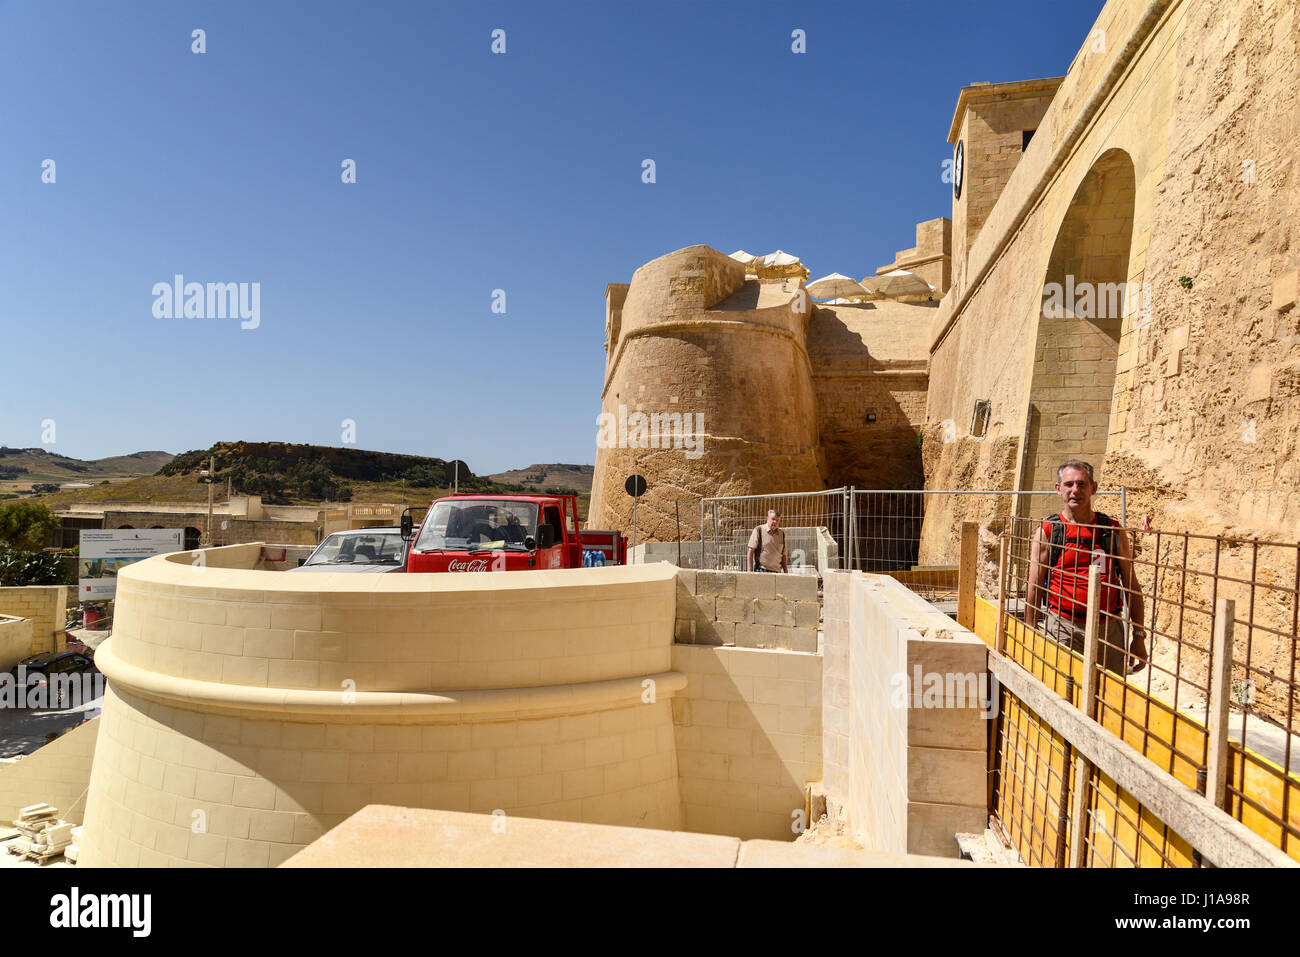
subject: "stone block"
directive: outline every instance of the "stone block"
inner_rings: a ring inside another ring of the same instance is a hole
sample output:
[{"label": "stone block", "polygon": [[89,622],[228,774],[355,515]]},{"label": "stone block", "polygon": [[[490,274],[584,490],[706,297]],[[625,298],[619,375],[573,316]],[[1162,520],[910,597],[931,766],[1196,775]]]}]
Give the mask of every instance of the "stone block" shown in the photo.
[{"label": "stone block", "polygon": [[721,646],[734,644],[736,623],[727,621],[715,621],[703,623],[703,627],[697,628],[696,633],[695,643],[702,645]]},{"label": "stone block", "polygon": [[734,597],[736,593],[736,573],[705,571],[698,571],[696,575],[696,596],[702,596],[711,595],[725,597]]},{"label": "stone block", "polygon": [[[982,675],[987,671],[988,647],[964,629],[957,631],[958,627],[954,624],[953,631],[967,638],[915,638],[907,642],[906,655],[907,674],[909,682],[913,679],[915,667],[920,667],[923,674],[935,673],[943,675]],[[943,634],[943,629],[933,634]]]},{"label": "stone block", "polygon": [[1245,399],[1247,403],[1266,400],[1270,398],[1272,393],[1273,371],[1270,365],[1260,364],[1251,369],[1246,381]]},{"label": "stone block", "polygon": [[746,620],[759,624],[792,627],[795,623],[793,604],[780,599],[756,599],[746,609]]},{"label": "stone block", "polygon": [[734,574],[735,586],[735,595],[742,598],[771,599],[775,597],[777,589],[776,575],[763,572],[740,572]]},{"label": "stone block", "polygon": [[794,626],[816,629],[820,623],[820,609],[817,603],[800,601],[793,604]]},{"label": "stone block", "polygon": [[817,581],[815,575],[793,575],[773,576],[776,596],[795,601],[802,601],[817,602],[818,598]]},{"label": "stone block", "polygon": [[909,800],[926,803],[955,804],[984,808],[987,800],[986,788],[987,760],[985,750],[967,750],[913,747],[907,747],[907,795]]},{"label": "stone block", "polygon": [[747,609],[751,602],[747,599],[738,597],[718,597],[716,604],[715,616],[718,621],[745,622],[751,621]]},{"label": "stone block", "polygon": [[1272,294],[1272,308],[1279,311],[1286,311],[1292,309],[1300,295],[1300,270],[1292,270],[1274,279]]},{"label": "stone block", "polygon": [[770,647],[767,643],[767,632],[769,626],[753,624],[748,622],[739,622],[734,624],[733,642],[737,648],[763,648]]},{"label": "stone block", "polygon": [[816,630],[810,628],[769,626],[769,639],[772,643],[765,647],[809,654],[815,654],[818,649],[818,639]]},{"label": "stone block", "polygon": [[727,669],[731,674],[770,677],[777,677],[782,674],[781,659],[786,656],[750,650],[735,650],[727,654],[726,659]]},{"label": "stone block", "polygon": [[974,708],[909,708],[907,718],[908,743],[914,747],[974,750],[986,747],[989,723],[981,710]]},{"label": "stone block", "polygon": [[906,817],[907,833],[906,850],[908,854],[947,858],[959,858],[959,849],[955,837],[957,833],[982,833],[988,825],[988,814],[985,807],[909,802]]}]

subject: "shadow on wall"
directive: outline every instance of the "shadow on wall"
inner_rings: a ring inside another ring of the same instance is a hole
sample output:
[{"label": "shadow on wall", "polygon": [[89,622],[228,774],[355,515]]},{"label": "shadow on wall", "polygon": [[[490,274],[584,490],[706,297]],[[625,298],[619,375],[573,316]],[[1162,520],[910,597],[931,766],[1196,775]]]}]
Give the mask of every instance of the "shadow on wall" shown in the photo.
[{"label": "shadow on wall", "polygon": [[[911,376],[899,376],[893,363],[872,355],[862,331],[851,329],[835,310],[820,307],[815,310],[809,326],[810,349],[827,360],[814,366],[814,386],[817,398],[820,441],[825,457],[825,487],[851,486],[881,489],[918,489],[924,486],[924,474],[918,430],[923,421],[926,374],[923,363]],[[899,393],[915,392],[920,399],[911,413],[899,400]],[[898,324],[887,319],[880,324],[891,336],[898,333]],[[927,310],[912,321],[922,323],[933,314]]]}]

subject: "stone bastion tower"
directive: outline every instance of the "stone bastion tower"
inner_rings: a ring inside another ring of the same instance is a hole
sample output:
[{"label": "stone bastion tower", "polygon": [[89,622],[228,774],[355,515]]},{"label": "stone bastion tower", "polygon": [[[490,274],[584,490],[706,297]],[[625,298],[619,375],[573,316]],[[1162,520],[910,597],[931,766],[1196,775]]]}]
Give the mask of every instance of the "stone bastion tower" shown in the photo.
[{"label": "stone bastion tower", "polygon": [[920,489],[923,479],[918,434],[926,421],[927,331],[948,284],[952,223],[943,218],[918,224],[916,246],[898,253],[894,262],[877,270],[878,275],[905,268],[928,280],[934,295],[853,303],[816,303],[807,295],[802,264],[750,267],[705,245],[690,246],[648,262],[634,273],[631,284],[609,284],[606,295],[607,354],[589,527],[632,529],[632,501],[623,487],[628,475],[643,474],[650,487],[637,509],[637,541],[673,541],[677,534],[678,505],[683,541],[699,538],[699,502],[702,497],[811,491],[840,486],[881,489]]},{"label": "stone bastion tower", "polygon": [[[698,538],[698,499],[702,496],[823,489],[827,471],[818,439],[812,368],[806,347],[812,303],[803,287],[802,271],[747,280],[744,264],[707,246],[698,244],[664,255],[637,269],[630,284],[610,284],[607,289],[607,359],[589,525],[630,529],[632,501],[623,488],[627,475],[642,474],[650,487],[638,505],[638,540],[672,540],[676,534],[675,502],[681,501],[682,536]],[[689,433],[678,444],[674,427]]]}]

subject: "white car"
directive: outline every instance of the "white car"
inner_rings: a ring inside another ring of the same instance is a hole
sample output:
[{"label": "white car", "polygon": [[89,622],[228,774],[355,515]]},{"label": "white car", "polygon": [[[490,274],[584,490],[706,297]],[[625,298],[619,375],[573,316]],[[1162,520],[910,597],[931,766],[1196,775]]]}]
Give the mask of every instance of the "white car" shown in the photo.
[{"label": "white car", "polygon": [[366,528],[333,533],[324,539],[307,559],[301,561],[298,567],[287,570],[291,572],[360,573],[406,572],[407,542],[403,540],[400,528],[393,526]]}]

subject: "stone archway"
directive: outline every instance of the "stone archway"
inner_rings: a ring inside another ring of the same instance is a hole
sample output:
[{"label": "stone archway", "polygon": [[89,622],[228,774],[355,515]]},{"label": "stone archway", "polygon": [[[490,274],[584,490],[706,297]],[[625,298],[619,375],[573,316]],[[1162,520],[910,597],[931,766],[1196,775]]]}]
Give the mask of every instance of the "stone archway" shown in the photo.
[{"label": "stone archway", "polygon": [[[1136,190],[1133,161],[1125,151],[1112,148],[1094,163],[1073,197],[1057,233],[1044,279],[1042,306],[1037,329],[1025,441],[1018,485],[1021,489],[1051,489],[1056,483],[1056,465],[1068,458],[1081,458],[1099,467],[1106,453],[1120,339],[1125,315],[1139,308],[1141,277],[1129,274]],[[1042,502],[1021,509],[1042,508]]]}]

